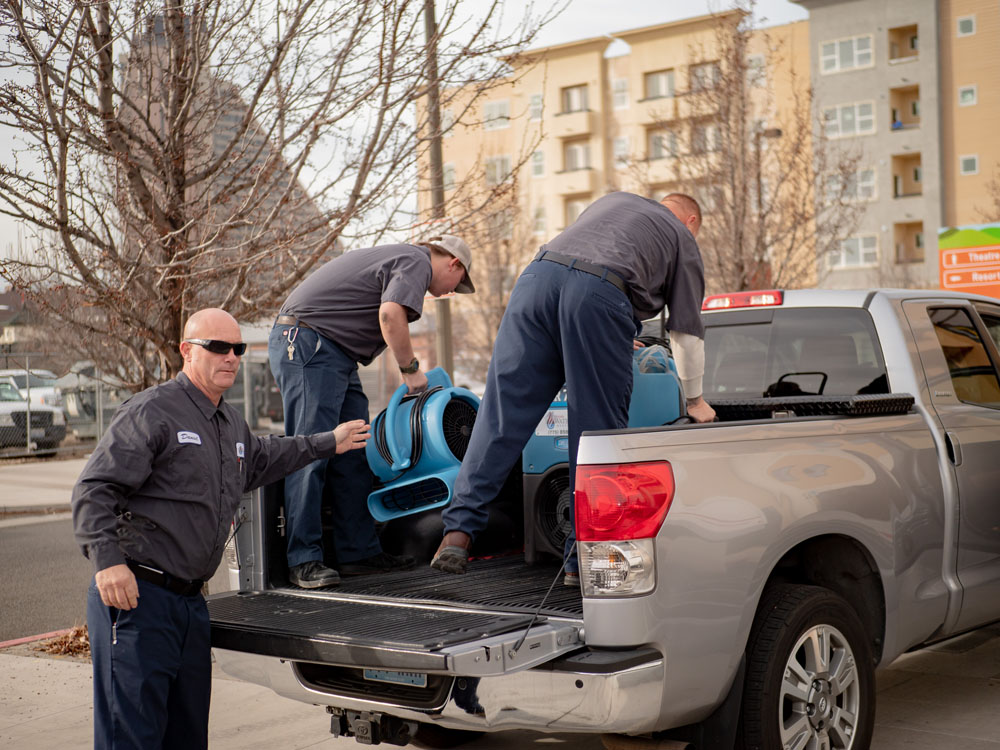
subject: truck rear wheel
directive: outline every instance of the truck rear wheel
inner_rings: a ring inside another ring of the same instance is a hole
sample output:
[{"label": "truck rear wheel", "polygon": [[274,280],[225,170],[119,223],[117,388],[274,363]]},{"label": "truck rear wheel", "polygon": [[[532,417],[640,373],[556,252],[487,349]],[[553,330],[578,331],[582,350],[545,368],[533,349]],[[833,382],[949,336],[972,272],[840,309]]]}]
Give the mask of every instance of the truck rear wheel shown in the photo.
[{"label": "truck rear wheel", "polygon": [[825,588],[803,585],[779,584],[765,588],[747,646],[747,669],[741,711],[738,746],[743,750],[771,750],[782,746],[809,750],[868,750],[873,729],[875,706],[874,661],[863,626],[846,599]]}]

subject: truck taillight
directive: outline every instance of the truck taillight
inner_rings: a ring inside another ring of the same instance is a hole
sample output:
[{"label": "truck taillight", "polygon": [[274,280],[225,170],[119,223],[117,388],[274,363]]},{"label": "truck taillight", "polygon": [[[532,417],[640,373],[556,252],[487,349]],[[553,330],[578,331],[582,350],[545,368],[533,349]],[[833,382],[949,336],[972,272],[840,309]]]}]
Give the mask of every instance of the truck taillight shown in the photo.
[{"label": "truck taillight", "polygon": [[779,306],[783,304],[783,290],[766,290],[764,291],[750,291],[707,296],[704,300],[702,306],[702,310],[734,309],[738,308]]},{"label": "truck taillight", "polygon": [[579,541],[598,541],[647,539],[655,537],[669,509],[674,493],[674,480],[670,464],[665,461],[608,465],[581,465],[577,467],[575,487],[575,504],[576,534]]}]

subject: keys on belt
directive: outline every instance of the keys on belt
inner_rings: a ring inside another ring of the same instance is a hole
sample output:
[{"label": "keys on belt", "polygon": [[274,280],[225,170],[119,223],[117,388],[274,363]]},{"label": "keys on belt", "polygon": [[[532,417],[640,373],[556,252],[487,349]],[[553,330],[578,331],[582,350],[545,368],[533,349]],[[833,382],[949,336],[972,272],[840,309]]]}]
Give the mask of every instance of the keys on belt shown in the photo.
[{"label": "keys on belt", "polygon": [[126,563],[137,578],[162,587],[174,593],[185,596],[191,596],[200,592],[204,584],[203,580],[190,580],[177,578],[156,568],[130,560]]},{"label": "keys on belt", "polygon": [[630,299],[628,286],[622,277],[615,272],[602,266],[580,259],[574,258],[550,251],[541,250],[536,256],[534,260],[545,260],[582,271],[600,278],[611,283],[624,293]]}]

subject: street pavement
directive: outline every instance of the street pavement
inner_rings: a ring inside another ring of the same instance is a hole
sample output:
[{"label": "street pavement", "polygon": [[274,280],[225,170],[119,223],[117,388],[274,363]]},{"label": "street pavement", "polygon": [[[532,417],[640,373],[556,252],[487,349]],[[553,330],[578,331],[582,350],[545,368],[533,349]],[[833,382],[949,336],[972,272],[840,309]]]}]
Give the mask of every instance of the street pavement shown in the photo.
[{"label": "street pavement", "polygon": [[[872,749],[886,750],[1000,750],[1000,625],[995,625],[904,656],[878,673],[877,718]],[[33,652],[31,643],[0,643],[0,746],[6,750],[60,750],[92,746],[92,682],[89,662],[71,657],[52,657]],[[234,680],[215,668],[210,723],[210,746],[215,750],[355,748],[354,739],[334,738],[328,734],[329,722],[324,709],[279,697],[267,688]],[[72,484],[84,460],[48,461],[0,466],[0,510],[34,508],[40,511],[66,509]],[[598,750],[603,746],[597,736],[545,735],[520,731],[489,735],[468,745],[479,750],[549,749]],[[0,527],[28,522],[28,518],[0,521]]]}]

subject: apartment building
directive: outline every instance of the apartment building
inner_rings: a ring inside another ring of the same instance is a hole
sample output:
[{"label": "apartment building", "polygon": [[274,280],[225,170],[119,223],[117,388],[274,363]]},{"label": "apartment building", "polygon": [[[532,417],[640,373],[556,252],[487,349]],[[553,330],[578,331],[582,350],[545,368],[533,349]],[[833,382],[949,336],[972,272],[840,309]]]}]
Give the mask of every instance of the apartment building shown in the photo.
[{"label": "apartment building", "polygon": [[[863,179],[859,179],[859,199],[866,201],[866,211],[856,234],[843,240],[842,252],[831,255],[826,284],[832,287],[853,287],[883,284],[910,286],[948,286],[938,247],[938,234],[942,229],[985,222],[989,215],[988,183],[995,178],[1000,156],[996,133],[1000,123],[1000,4],[986,0],[795,0],[810,11],[812,83],[828,137],[863,153]],[[989,286],[961,286],[967,290],[994,293]]]}]

